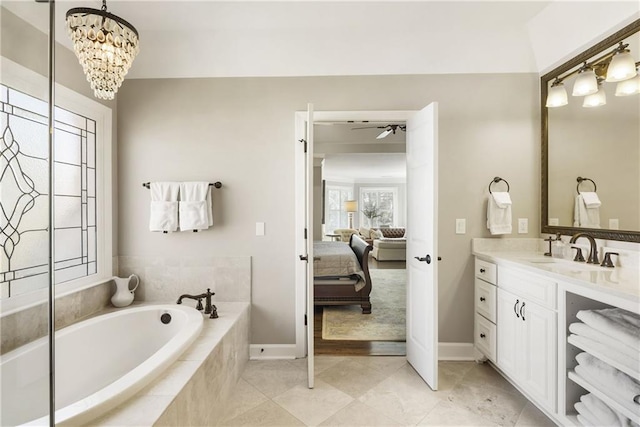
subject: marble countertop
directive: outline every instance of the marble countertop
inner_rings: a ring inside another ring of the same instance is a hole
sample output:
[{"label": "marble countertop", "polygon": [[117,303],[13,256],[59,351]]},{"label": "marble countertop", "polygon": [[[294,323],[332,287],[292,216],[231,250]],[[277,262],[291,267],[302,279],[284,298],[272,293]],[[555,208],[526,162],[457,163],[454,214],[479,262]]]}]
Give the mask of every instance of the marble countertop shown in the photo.
[{"label": "marble countertop", "polygon": [[640,304],[640,269],[634,266],[609,268],[596,265],[576,262],[561,258],[552,258],[534,250],[512,251],[487,250],[474,248],[472,253],[482,259],[500,265],[515,267],[531,271],[569,284],[573,287],[580,287],[612,296],[622,298],[629,302]]}]

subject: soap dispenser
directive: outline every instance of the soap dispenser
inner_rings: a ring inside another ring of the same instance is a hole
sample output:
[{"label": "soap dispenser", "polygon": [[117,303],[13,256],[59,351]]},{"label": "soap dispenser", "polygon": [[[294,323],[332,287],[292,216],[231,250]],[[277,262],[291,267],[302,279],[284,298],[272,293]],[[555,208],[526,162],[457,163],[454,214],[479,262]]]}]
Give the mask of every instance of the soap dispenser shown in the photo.
[{"label": "soap dispenser", "polygon": [[564,254],[566,247],[565,243],[562,241],[561,237],[562,237],[560,233],[557,233],[556,238],[552,245],[551,251],[552,255],[552,257],[557,258],[564,258],[565,254]]}]

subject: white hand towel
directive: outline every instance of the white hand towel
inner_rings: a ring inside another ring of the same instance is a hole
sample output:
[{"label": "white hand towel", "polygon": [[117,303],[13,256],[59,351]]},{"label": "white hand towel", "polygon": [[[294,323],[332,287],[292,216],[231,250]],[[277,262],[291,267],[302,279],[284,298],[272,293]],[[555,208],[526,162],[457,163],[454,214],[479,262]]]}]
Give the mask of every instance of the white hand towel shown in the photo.
[{"label": "white hand towel", "polygon": [[604,315],[598,310],[579,310],[576,317],[595,329],[606,334],[637,351],[640,351],[640,328],[632,324],[627,322],[620,317],[612,320],[610,311],[608,316]]},{"label": "white hand towel", "polygon": [[[492,235],[511,234],[512,230],[512,221],[511,204],[502,204],[506,207],[500,208],[497,203],[495,197],[489,196],[487,204],[487,227],[490,231]],[[498,193],[491,193],[494,195]]]},{"label": "white hand towel", "polygon": [[576,196],[574,207],[574,227],[596,228],[600,228],[600,218],[599,207],[588,208],[584,202],[583,196],[580,194]]},{"label": "white hand towel", "polygon": [[177,230],[178,222],[178,199],[180,187],[178,182],[150,182],[150,195],[151,199],[150,206],[150,216],[149,227],[150,231],[164,231],[169,232]]},{"label": "white hand towel", "polygon": [[492,192],[491,194],[499,208],[505,208],[508,206],[512,205],[512,200],[511,200],[509,192]]},{"label": "white hand towel", "polygon": [[604,393],[617,402],[640,417],[640,384],[634,379],[605,363],[588,353],[582,352],[575,357],[579,364],[575,368],[575,372],[581,377],[598,388]]},{"label": "white hand towel", "polygon": [[198,230],[203,230],[208,228],[210,224],[210,210],[207,206],[208,195],[210,195],[209,186],[208,182],[184,182],[180,184],[180,190],[181,198],[179,206],[180,220],[180,227],[181,231]]},{"label": "white hand towel", "polygon": [[585,205],[588,208],[592,208],[599,207],[601,206],[601,202],[596,192],[581,192],[582,197]]},{"label": "white hand towel", "polygon": [[587,406],[589,410],[597,419],[602,425],[609,426],[614,426],[627,427],[629,420],[621,414],[612,409],[596,396],[591,393],[580,396],[580,400]]}]

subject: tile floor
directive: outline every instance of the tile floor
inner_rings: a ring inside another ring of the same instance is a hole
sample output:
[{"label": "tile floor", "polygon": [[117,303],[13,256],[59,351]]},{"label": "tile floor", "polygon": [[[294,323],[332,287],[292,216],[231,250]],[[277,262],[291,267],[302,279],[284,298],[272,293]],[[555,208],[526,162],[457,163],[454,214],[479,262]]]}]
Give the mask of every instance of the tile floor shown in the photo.
[{"label": "tile floor", "polygon": [[221,424],[225,426],[494,426],[554,426],[551,421],[493,369],[489,365],[472,362],[441,362],[439,368],[439,391],[433,393],[402,357],[346,356],[315,356],[315,387],[312,391],[306,387],[306,360],[250,361],[233,393]]}]

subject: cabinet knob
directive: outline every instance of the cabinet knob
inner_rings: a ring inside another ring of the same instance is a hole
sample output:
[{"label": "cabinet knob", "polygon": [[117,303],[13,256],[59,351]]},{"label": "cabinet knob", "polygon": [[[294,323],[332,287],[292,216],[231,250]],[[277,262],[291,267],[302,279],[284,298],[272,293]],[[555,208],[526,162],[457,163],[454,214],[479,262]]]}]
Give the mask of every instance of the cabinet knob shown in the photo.
[{"label": "cabinet knob", "polygon": [[480,301],[482,302],[486,300],[485,297],[480,297]]},{"label": "cabinet knob", "polygon": [[485,273],[486,270],[483,268],[482,267],[479,271],[481,272],[479,273]]},{"label": "cabinet knob", "polygon": [[487,336],[483,333],[481,333],[480,336],[481,338],[485,338]]}]

